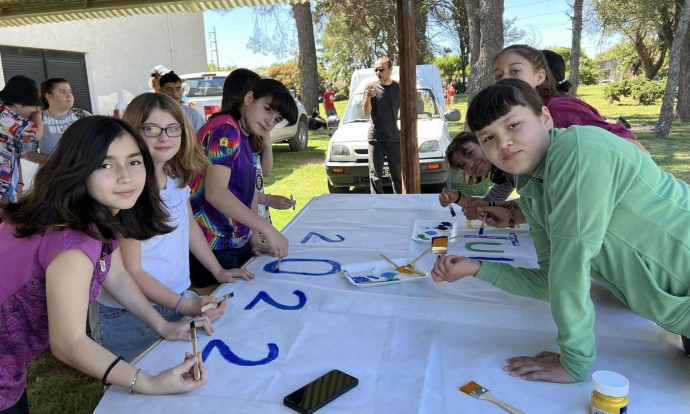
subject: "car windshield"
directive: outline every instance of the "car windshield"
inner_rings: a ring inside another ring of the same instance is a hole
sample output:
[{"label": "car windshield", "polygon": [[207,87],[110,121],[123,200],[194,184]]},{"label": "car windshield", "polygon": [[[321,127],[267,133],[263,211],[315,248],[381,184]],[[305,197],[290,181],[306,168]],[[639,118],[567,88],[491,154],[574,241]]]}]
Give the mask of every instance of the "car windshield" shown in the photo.
[{"label": "car windshield", "polygon": [[206,77],[186,78],[183,81],[189,85],[189,91],[187,95],[189,97],[204,97],[209,96],[218,97],[222,97],[223,91],[223,85],[225,81],[225,77],[219,76],[210,76]]},{"label": "car windshield", "polygon": [[[428,89],[417,89],[417,101],[418,119],[440,118],[440,113],[439,108],[436,101],[433,97],[433,93]],[[342,123],[361,122],[369,122],[370,118],[364,115],[361,106],[363,95],[361,92],[353,96],[346,109]]]}]

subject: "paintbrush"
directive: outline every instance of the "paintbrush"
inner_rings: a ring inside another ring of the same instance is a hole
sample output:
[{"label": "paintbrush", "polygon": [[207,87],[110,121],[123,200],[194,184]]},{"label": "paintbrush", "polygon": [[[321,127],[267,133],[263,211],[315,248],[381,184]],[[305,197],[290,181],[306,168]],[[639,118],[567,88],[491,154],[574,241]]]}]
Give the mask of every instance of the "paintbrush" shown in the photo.
[{"label": "paintbrush", "polygon": [[402,273],[407,273],[412,272],[420,276],[426,276],[426,273],[420,271],[414,268],[414,265],[410,266],[409,264],[404,266],[400,266],[398,265],[393,261],[382,253],[380,253],[380,256],[390,264],[391,264],[396,271]]},{"label": "paintbrush", "polygon": [[484,216],[481,222],[480,228],[478,233],[479,235],[483,235],[485,227],[485,223],[487,216],[486,212],[485,211]]},{"label": "paintbrush", "polygon": [[195,361],[194,370],[194,379],[198,381],[200,378],[200,374],[198,358],[197,351],[197,342],[196,327],[193,319],[190,323],[191,338],[192,342],[193,352],[194,357],[198,359]]},{"label": "paintbrush", "polygon": [[[431,251],[432,251],[433,247],[433,243],[429,248],[425,249],[422,253],[410,262],[409,261],[408,265],[413,265],[420,259],[425,255]],[[448,241],[453,240],[459,237],[460,236],[456,236],[448,238]]]},{"label": "paintbrush", "polygon": [[525,414],[524,412],[498,399],[494,396],[492,392],[473,381],[470,382],[460,387],[459,390],[477,399],[489,401],[497,405],[502,408],[506,411],[513,414]]},{"label": "paintbrush", "polygon": [[280,269],[280,267],[282,259],[283,258],[279,257],[278,260],[276,268],[276,271],[279,271]]},{"label": "paintbrush", "polygon": [[[293,196],[291,193],[290,198],[290,200],[293,201],[294,199],[293,200]],[[292,208],[294,212],[295,209],[295,205],[294,204]]]},{"label": "paintbrush", "polygon": [[456,215],[456,213],[453,207],[451,206],[453,205],[449,205],[449,209],[452,217],[455,217]]},{"label": "paintbrush", "polygon": [[201,308],[201,312],[203,313],[210,309],[214,309],[218,307],[221,303],[230,298],[234,297],[234,294],[235,293],[231,292],[220,297],[221,301],[217,303],[209,303],[205,305]]}]

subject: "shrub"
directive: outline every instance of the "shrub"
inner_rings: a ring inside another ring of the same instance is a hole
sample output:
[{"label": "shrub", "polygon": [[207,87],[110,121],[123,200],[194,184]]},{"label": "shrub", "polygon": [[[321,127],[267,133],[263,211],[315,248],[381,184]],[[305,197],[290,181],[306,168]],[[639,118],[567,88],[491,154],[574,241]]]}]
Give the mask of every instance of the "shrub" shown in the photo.
[{"label": "shrub", "polygon": [[657,81],[651,81],[647,79],[637,79],[631,82],[631,97],[642,105],[650,105],[655,103],[659,99],[663,98],[665,86],[664,83]]},{"label": "shrub", "polygon": [[614,101],[619,102],[621,97],[630,97],[642,105],[649,105],[653,104],[663,96],[665,88],[665,82],[653,81],[643,78],[635,78],[637,79],[625,80],[607,84],[604,89],[604,97],[608,102],[613,103]]},{"label": "shrub", "polygon": [[631,91],[629,82],[626,80],[618,82],[613,82],[606,85],[604,89],[604,98],[610,103],[616,102],[620,102],[620,98],[630,96]]}]

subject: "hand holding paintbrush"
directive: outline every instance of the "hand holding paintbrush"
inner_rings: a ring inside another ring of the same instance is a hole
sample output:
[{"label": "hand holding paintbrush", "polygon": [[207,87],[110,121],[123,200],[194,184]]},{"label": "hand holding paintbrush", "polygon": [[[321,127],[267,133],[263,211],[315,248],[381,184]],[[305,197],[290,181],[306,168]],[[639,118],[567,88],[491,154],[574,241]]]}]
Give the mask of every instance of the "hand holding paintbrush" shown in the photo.
[{"label": "hand holding paintbrush", "polygon": [[220,301],[216,303],[209,303],[205,305],[201,308],[201,312],[203,313],[209,310],[217,308],[222,303],[228,299],[233,298],[235,293],[231,292],[229,293],[224,295],[220,297]]}]

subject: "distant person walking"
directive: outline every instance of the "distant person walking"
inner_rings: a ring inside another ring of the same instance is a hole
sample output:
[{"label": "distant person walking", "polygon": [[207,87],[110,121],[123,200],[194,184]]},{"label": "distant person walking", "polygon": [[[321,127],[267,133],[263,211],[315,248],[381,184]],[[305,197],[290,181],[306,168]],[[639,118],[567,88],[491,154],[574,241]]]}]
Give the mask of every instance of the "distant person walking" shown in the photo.
[{"label": "distant person walking", "polygon": [[368,134],[368,153],[370,188],[372,194],[383,194],[383,177],[384,157],[387,158],[394,193],[398,194],[402,193],[400,134],[397,124],[398,113],[400,106],[400,90],[399,83],[391,80],[392,64],[388,57],[381,57],[375,63],[374,70],[379,81],[367,84],[362,105],[362,110],[365,116],[371,116],[372,121]]},{"label": "distant person walking", "polygon": [[[331,83],[326,84],[326,90],[323,96],[323,101],[326,114],[326,121],[331,116],[338,116],[337,111],[334,105],[335,99],[335,92],[333,87]],[[327,129],[329,129],[330,134],[330,129],[327,121]]]}]

